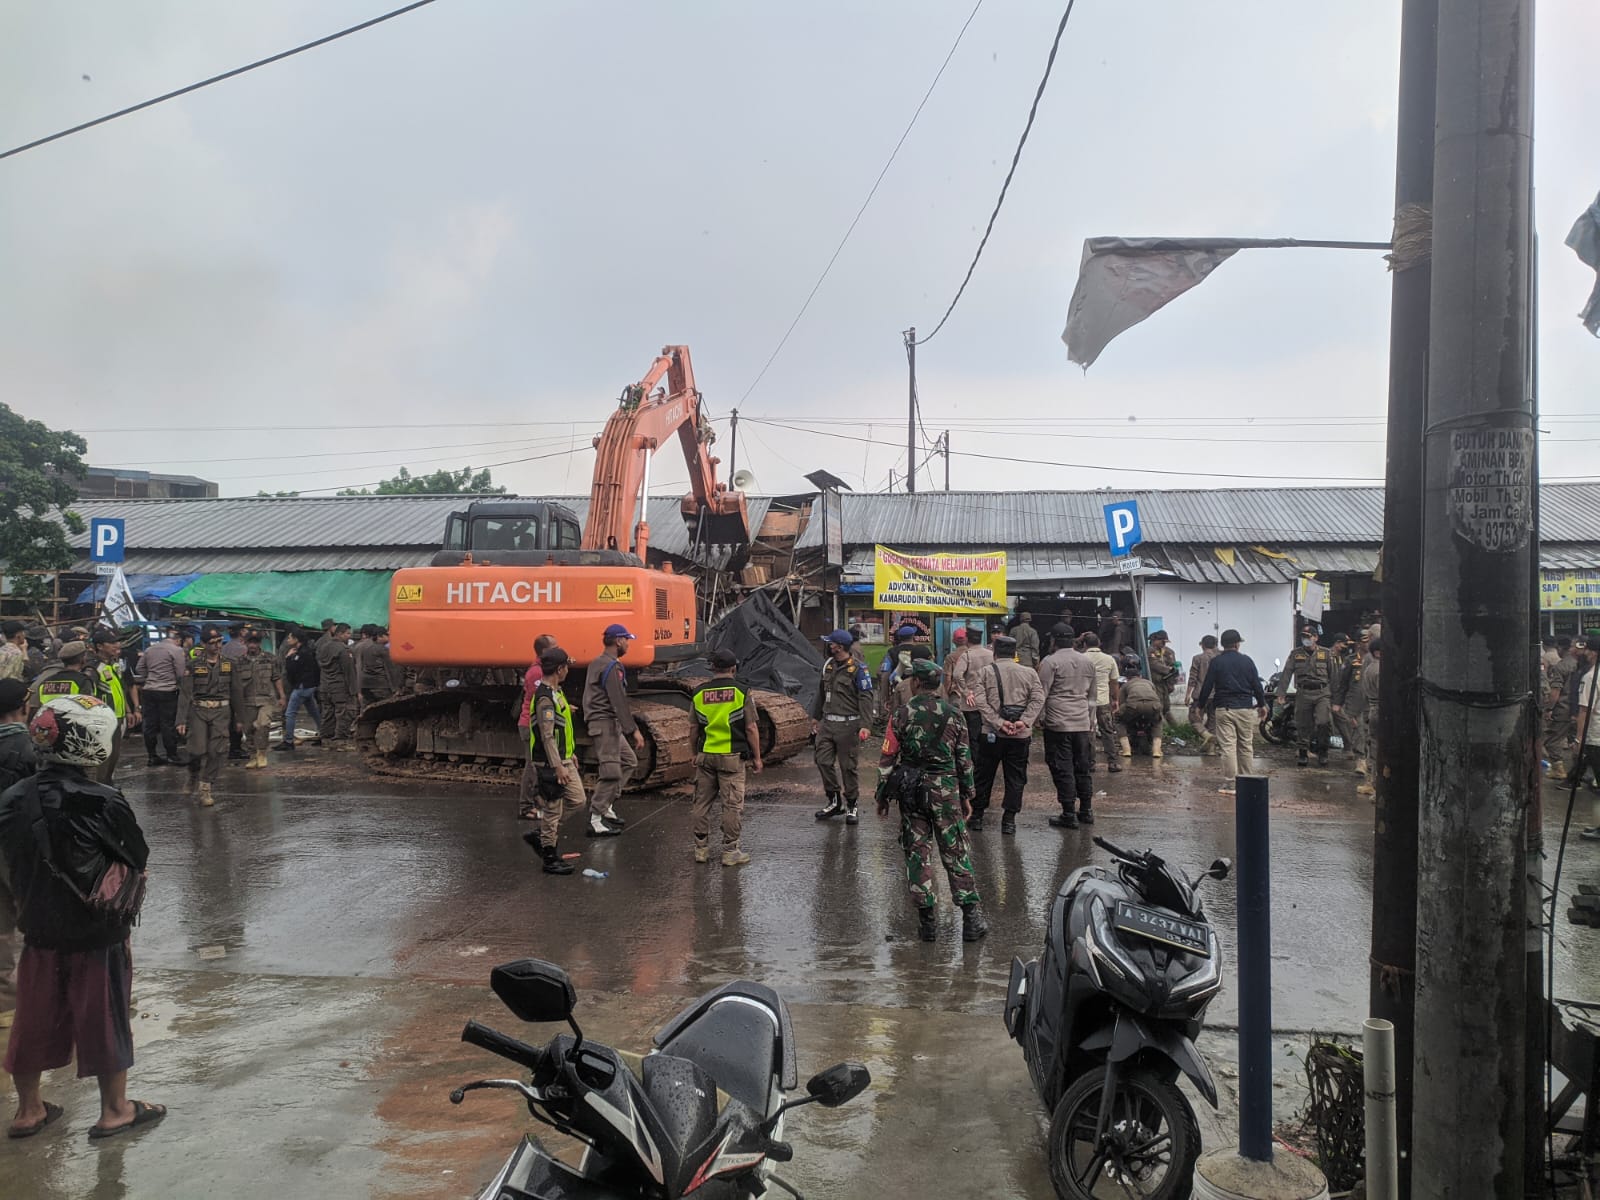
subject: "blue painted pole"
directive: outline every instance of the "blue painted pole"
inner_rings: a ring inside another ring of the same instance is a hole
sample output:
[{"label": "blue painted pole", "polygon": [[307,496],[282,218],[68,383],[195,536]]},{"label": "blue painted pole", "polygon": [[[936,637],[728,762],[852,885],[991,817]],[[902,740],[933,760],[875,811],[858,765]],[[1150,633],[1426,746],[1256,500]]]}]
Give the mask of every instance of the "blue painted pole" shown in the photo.
[{"label": "blue painted pole", "polygon": [[1265,776],[1239,776],[1236,782],[1236,825],[1237,949],[1239,1002],[1240,1132],[1239,1150],[1242,1157],[1261,1162],[1272,1162],[1272,1058],[1270,923],[1270,864],[1268,802],[1268,782]]}]

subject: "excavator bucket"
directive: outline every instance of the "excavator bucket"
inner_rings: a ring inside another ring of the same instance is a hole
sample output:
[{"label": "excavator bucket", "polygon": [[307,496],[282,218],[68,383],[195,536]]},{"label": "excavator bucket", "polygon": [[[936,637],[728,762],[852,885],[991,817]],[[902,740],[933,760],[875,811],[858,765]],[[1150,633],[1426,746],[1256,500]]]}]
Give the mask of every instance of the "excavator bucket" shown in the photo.
[{"label": "excavator bucket", "polygon": [[747,547],[753,539],[743,492],[722,492],[717,495],[713,503],[702,507],[693,495],[685,497],[682,506],[683,516],[692,544]]}]

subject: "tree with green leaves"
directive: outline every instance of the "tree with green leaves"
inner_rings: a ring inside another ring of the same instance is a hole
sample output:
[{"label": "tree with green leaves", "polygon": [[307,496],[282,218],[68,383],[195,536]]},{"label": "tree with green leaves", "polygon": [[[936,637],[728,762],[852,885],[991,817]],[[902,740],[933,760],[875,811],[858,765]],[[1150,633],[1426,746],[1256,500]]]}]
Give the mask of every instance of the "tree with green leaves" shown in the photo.
[{"label": "tree with green leaves", "polygon": [[0,571],[4,571],[13,600],[36,604],[51,593],[46,577],[22,573],[29,571],[60,572],[70,567],[77,555],[68,542],[68,533],[82,533],[85,522],[69,507],[78,496],[78,484],[86,475],[84,439],[73,432],[52,430],[41,422],[25,419],[4,403],[0,403]]},{"label": "tree with green leaves", "polygon": [[439,470],[426,475],[412,475],[405,467],[401,467],[397,475],[381,482],[373,489],[344,489],[337,494],[343,496],[368,495],[446,494],[506,494],[507,488],[493,484],[488,468],[473,472],[469,466],[457,471]]}]

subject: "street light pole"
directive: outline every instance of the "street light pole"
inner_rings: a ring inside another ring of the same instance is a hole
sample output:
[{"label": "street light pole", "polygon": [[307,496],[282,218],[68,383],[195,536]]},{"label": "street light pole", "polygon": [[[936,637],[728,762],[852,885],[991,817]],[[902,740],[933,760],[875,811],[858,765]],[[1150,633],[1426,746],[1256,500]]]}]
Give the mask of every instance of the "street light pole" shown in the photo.
[{"label": "street light pole", "polygon": [[1522,1200],[1524,1122],[1541,1116],[1526,1110],[1526,947],[1531,931],[1526,874],[1526,829],[1535,699],[1531,694],[1529,587],[1533,541],[1534,435],[1528,379],[1531,233],[1532,0],[1453,0],[1439,10],[1430,353],[1424,468],[1421,635],[1418,692],[1420,787],[1412,1195],[1443,1200],[1466,1196]]},{"label": "street light pole", "polygon": [[910,327],[904,335],[908,365],[908,415],[906,484],[908,493],[915,493],[917,472],[916,451],[917,404],[915,351],[917,343],[915,327]]}]

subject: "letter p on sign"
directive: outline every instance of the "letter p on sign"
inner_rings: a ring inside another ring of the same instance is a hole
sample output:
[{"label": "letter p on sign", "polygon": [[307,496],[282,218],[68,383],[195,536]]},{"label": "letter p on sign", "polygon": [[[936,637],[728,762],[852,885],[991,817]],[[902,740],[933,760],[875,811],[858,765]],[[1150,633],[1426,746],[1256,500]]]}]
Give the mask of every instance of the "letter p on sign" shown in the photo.
[{"label": "letter p on sign", "polygon": [[1136,501],[1130,500],[1105,505],[1103,509],[1110,553],[1115,558],[1127,557],[1142,540],[1142,530]]},{"label": "letter p on sign", "polygon": [[96,562],[122,563],[125,556],[125,521],[120,518],[92,518],[90,528],[91,559]]}]

